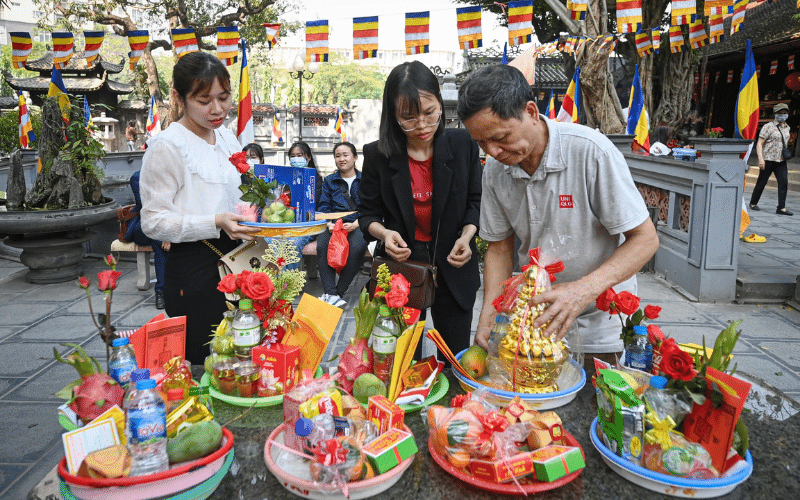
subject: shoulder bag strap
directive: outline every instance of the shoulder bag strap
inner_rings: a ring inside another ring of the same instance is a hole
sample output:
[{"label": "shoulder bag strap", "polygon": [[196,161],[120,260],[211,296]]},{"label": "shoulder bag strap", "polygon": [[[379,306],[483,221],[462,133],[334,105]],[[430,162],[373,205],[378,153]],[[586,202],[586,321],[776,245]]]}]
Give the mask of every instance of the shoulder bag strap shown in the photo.
[{"label": "shoulder bag strap", "polygon": [[348,185],[347,184],[345,180],[345,185],[339,185],[341,192],[346,199],[349,205],[350,209],[354,211],[358,209],[357,208],[350,194]]}]

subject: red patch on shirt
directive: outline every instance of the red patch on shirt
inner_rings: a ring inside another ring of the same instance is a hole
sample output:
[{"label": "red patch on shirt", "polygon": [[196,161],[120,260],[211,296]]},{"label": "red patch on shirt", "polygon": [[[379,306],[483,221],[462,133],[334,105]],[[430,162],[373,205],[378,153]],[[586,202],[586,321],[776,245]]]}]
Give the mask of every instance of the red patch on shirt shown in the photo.
[{"label": "red patch on shirt", "polygon": [[559,195],[559,208],[574,208],[573,200],[572,195]]}]

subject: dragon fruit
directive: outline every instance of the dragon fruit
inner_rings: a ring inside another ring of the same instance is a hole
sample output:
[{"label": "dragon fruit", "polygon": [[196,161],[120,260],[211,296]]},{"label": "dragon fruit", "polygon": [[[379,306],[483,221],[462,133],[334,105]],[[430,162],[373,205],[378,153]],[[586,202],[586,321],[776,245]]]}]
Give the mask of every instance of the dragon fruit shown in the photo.
[{"label": "dragon fruit", "polygon": [[372,372],[374,359],[372,351],[367,344],[378,314],[379,304],[371,300],[366,289],[363,289],[359,298],[359,304],[353,309],[356,322],[356,336],[351,340],[350,344],[340,356],[338,367],[338,384],[350,394],[355,380],[362,374]]},{"label": "dragon fruit", "polygon": [[70,400],[70,407],[84,423],[88,423],[107,410],[116,405],[121,407],[124,394],[124,390],[113,378],[102,372],[97,361],[86,353],[84,349],[75,344],[61,344],[76,349],[63,359],[54,347],[54,356],[57,361],[70,364],[77,370],[81,378],[61,390],[57,394]]}]

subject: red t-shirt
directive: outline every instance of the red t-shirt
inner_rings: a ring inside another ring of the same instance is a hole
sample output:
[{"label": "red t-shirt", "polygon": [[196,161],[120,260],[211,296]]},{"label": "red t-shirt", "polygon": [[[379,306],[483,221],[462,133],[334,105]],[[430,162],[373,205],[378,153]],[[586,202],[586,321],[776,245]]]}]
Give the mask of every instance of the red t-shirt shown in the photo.
[{"label": "red t-shirt", "polygon": [[415,229],[415,239],[419,241],[431,241],[432,195],[432,158],[422,161],[418,161],[408,156],[409,164],[413,202],[416,222]]}]

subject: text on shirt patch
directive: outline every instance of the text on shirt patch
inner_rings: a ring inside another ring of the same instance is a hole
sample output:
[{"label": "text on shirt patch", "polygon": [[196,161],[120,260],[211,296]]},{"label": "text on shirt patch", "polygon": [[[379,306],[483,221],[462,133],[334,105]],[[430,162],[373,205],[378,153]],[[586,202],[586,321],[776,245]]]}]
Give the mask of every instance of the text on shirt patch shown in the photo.
[{"label": "text on shirt patch", "polygon": [[573,202],[572,195],[559,195],[559,208],[574,208]]}]

